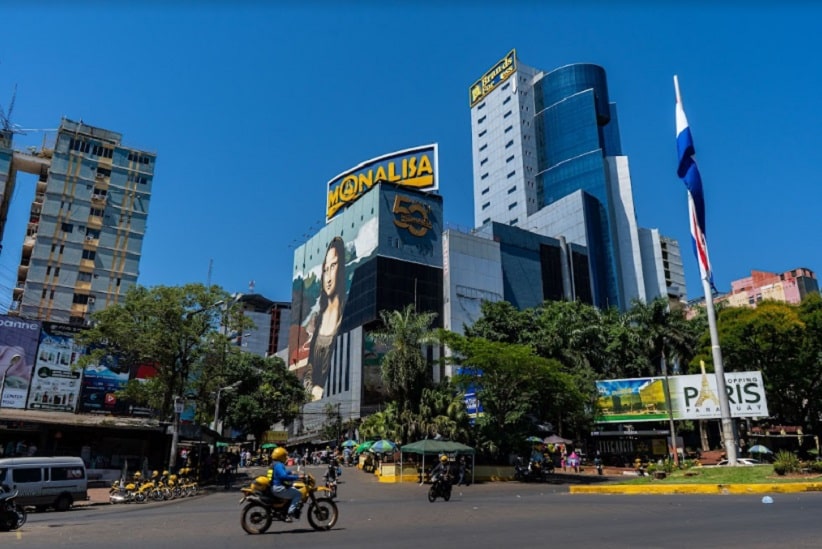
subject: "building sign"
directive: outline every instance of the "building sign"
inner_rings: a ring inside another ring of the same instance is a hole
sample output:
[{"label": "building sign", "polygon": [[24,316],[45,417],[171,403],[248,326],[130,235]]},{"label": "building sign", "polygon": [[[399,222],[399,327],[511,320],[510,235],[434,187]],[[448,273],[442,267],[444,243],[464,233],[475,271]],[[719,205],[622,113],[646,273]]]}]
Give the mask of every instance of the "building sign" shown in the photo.
[{"label": "building sign", "polygon": [[498,86],[512,75],[516,70],[516,50],[512,49],[508,54],[469,88],[469,101],[470,107],[474,106]]},{"label": "building sign", "polygon": [[117,357],[107,354],[99,363],[86,366],[83,373],[80,404],[80,412],[123,413],[127,411],[127,402],[118,398],[117,392],[122,390],[128,382],[129,376],[129,370],[121,364]]},{"label": "building sign", "polygon": [[415,200],[407,196],[396,195],[392,211],[395,215],[394,224],[399,228],[408,230],[413,236],[422,237],[432,228],[432,224],[429,218],[429,214],[431,209],[429,205]]},{"label": "building sign", "polygon": [[339,211],[357,200],[379,181],[387,182],[420,190],[434,190],[438,189],[437,152],[437,144],[432,144],[395,152],[369,160],[335,177],[328,182],[328,191],[326,221],[330,221]]},{"label": "building sign", "polygon": [[33,367],[40,336],[41,326],[40,322],[27,320],[16,317],[0,315],[0,407],[25,409],[26,399],[31,381]]},{"label": "building sign", "polygon": [[[663,421],[669,419],[664,390],[665,377],[650,377],[613,380],[595,381],[599,395],[596,423],[616,423],[644,421]],[[715,373],[694,375],[668,376],[674,420],[719,419],[721,415]],[[725,373],[726,389],[732,418],[748,418],[767,417],[769,413],[761,371]]]},{"label": "building sign", "polygon": [[74,412],[80,396],[82,369],[72,367],[84,352],[83,347],[76,345],[74,337],[83,328],[44,321],[27,405],[28,409],[51,410]]}]

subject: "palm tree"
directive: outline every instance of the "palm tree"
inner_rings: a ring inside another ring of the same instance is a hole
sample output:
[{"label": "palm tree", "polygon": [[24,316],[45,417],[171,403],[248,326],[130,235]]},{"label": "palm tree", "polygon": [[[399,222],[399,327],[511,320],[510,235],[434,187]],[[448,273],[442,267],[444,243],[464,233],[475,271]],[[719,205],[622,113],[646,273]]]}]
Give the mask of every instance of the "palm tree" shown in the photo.
[{"label": "palm tree", "polygon": [[409,305],[400,311],[381,311],[380,315],[385,330],[374,332],[372,335],[375,340],[388,346],[389,350],[381,361],[381,373],[383,381],[397,403],[400,418],[406,410],[417,413],[423,389],[430,384],[430,378],[427,361],[422,351],[422,345],[436,341],[436,336],[431,326],[437,315],[433,312],[417,313],[413,305]]}]

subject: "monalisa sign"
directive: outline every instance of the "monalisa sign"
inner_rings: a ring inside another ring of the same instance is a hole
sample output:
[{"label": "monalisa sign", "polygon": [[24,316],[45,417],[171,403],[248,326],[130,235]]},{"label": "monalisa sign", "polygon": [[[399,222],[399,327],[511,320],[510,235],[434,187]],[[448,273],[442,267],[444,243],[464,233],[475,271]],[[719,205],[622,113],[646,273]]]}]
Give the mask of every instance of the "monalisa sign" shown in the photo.
[{"label": "monalisa sign", "polygon": [[438,186],[437,161],[437,144],[431,144],[387,154],[367,161],[338,175],[328,182],[326,221],[330,221],[341,209],[353,203],[380,181],[421,190],[436,190]]}]

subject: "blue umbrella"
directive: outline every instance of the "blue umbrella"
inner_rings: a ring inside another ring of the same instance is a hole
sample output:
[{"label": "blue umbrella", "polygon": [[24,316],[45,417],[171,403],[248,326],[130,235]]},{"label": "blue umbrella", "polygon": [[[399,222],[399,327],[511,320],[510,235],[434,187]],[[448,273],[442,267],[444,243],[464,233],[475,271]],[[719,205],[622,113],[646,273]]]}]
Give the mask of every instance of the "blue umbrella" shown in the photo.
[{"label": "blue umbrella", "polygon": [[373,452],[378,453],[382,453],[393,452],[396,448],[396,444],[386,439],[382,439],[374,443],[369,449]]},{"label": "blue umbrella", "polygon": [[752,454],[756,453],[759,454],[769,454],[773,453],[770,449],[762,445],[755,445],[751,447],[750,447],[748,451]]},{"label": "blue umbrella", "polygon": [[352,448],[357,446],[359,444],[355,441],[349,439],[342,443],[342,447],[348,448]]}]

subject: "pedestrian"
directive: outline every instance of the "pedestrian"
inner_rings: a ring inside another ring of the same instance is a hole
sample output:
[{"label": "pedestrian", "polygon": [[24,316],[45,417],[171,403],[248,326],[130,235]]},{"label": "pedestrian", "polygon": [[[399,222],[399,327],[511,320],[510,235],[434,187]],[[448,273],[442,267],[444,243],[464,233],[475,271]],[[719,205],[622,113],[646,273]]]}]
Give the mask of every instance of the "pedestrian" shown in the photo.
[{"label": "pedestrian", "polygon": [[224,489],[227,490],[231,489],[232,483],[232,473],[233,467],[231,458],[230,453],[226,452],[223,457],[222,462],[222,472],[224,485]]},{"label": "pedestrian", "polygon": [[458,480],[457,485],[459,486],[463,484],[468,485],[468,483],[465,479],[466,471],[466,461],[464,456],[461,456],[459,460],[458,469]]},{"label": "pedestrian", "polygon": [[580,471],[579,467],[580,465],[580,459],[578,455],[574,449],[568,457],[568,465],[574,472],[579,473]]}]

